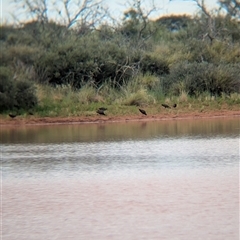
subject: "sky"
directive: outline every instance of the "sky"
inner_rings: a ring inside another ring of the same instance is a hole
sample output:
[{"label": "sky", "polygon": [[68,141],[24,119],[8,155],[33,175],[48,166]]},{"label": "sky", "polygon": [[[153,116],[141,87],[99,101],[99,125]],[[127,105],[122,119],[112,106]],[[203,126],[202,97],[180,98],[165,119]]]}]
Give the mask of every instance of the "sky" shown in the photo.
[{"label": "sky", "polygon": [[[192,15],[192,14],[196,13],[197,9],[198,9],[196,3],[195,4],[193,0],[155,0],[155,6],[156,6],[158,10],[156,13],[158,17],[165,15],[176,14],[188,14]],[[128,9],[130,5],[127,3],[132,1],[130,0],[103,0],[105,5],[109,7],[111,13],[115,18],[120,19],[122,18],[124,10]],[[0,15],[1,19],[1,23],[6,23],[4,22],[10,23],[14,20],[13,19],[11,15],[15,10],[12,4],[13,0],[0,0],[0,4],[1,10]],[[208,9],[216,8],[218,7],[217,2],[217,0],[205,0],[206,6],[207,4]],[[143,9],[148,10],[152,8],[149,4],[145,4],[144,6],[143,4]],[[147,0],[142,0],[143,3],[148,3],[153,1]],[[64,1],[62,0],[56,0],[59,1]]]}]

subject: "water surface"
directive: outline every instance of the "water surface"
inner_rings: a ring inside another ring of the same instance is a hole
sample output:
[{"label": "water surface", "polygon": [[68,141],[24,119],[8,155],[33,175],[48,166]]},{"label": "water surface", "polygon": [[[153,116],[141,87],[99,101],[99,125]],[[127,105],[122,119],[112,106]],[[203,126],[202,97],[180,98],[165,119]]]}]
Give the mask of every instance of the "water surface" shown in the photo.
[{"label": "water surface", "polygon": [[3,239],[204,239],[239,239],[239,118],[231,119],[213,119],[123,123],[13,127],[1,128],[2,174]]}]

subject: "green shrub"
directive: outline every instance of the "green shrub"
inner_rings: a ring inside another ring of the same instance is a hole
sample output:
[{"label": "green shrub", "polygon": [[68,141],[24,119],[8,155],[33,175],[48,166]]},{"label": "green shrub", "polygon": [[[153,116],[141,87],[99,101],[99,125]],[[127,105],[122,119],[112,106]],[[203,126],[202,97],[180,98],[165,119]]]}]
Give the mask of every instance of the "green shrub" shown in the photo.
[{"label": "green shrub", "polygon": [[235,46],[231,46],[226,42],[215,41],[211,44],[205,41],[195,40],[191,40],[185,48],[185,52],[189,52],[189,58],[188,60],[192,62],[196,61],[197,62],[203,62],[203,61],[216,64],[221,63],[240,63],[240,54],[239,49],[240,45],[236,44]]},{"label": "green shrub", "polygon": [[37,104],[37,96],[36,98],[35,88],[33,87],[33,83],[28,81],[19,81],[13,80],[11,72],[12,71],[8,68],[4,67],[0,67],[0,112],[3,112],[9,110],[14,110],[12,109],[18,110],[20,109],[27,110],[36,106]]},{"label": "green shrub", "polygon": [[150,103],[154,103],[155,102],[154,98],[150,96],[146,90],[147,89],[140,88],[137,92],[129,93],[125,96],[125,101],[124,99],[123,104],[130,106],[141,106],[146,105]]},{"label": "green shrub", "polygon": [[9,48],[9,54],[13,60],[16,59],[21,61],[25,64],[33,64],[38,54],[41,50],[42,49],[36,49],[33,47],[32,47],[25,45],[16,45]]},{"label": "green shrub", "polygon": [[35,61],[35,71],[37,72],[40,83],[49,83],[53,85],[70,84],[75,88],[80,88],[88,82],[94,82],[95,86],[99,86],[109,79],[114,82],[117,86],[121,85],[124,81],[132,77],[136,68],[134,66],[135,62],[139,60],[139,55],[133,51],[128,52],[128,50],[125,45],[120,49],[117,41],[104,41],[100,42],[94,37],[85,36],[81,38],[73,40],[69,39],[68,43],[60,43],[50,49],[47,53],[43,52],[40,58]]},{"label": "green shrub", "polygon": [[15,82],[16,86],[16,91],[15,98],[16,104],[18,107],[18,108],[26,110],[35,107],[37,104],[37,99],[35,89],[31,81],[17,81]]},{"label": "green shrub", "polygon": [[213,95],[221,95],[222,92],[229,94],[233,92],[239,92],[240,83],[239,78],[240,73],[240,69],[238,64],[218,64],[220,65],[209,64],[205,62],[199,63],[196,62],[192,63],[186,63],[179,63],[172,67],[170,74],[163,79],[163,84],[166,92],[171,93],[175,95],[179,95],[183,91],[187,92],[191,96],[197,96],[199,93],[208,92]]},{"label": "green shrub", "polygon": [[143,57],[143,58],[141,62],[141,71],[144,73],[149,73],[159,75],[168,74],[169,72],[169,67],[167,62],[166,59],[160,58],[153,55],[147,54]]},{"label": "green shrub", "polygon": [[0,113],[9,109],[13,109],[15,103],[14,98],[15,100],[15,91],[16,93],[15,87],[13,83],[12,76],[10,69],[6,67],[0,67]]},{"label": "green shrub", "polygon": [[159,79],[157,76],[149,74],[146,74],[142,76],[137,77],[139,78],[139,83],[143,86],[149,90],[154,90],[158,85],[160,80]]}]

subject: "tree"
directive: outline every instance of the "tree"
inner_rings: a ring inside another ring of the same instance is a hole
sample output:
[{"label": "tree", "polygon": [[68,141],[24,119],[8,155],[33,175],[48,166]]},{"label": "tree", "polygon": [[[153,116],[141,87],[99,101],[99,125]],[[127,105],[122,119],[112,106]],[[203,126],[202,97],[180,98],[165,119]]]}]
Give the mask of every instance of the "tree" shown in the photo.
[{"label": "tree", "polygon": [[191,0],[189,1],[195,2],[197,6],[200,10],[200,18],[196,18],[200,27],[201,27],[201,33],[203,40],[207,37],[210,41],[212,44],[212,42],[215,38],[217,34],[215,19],[211,11],[208,10],[205,3],[205,0]]},{"label": "tree", "polygon": [[192,22],[192,20],[190,16],[184,15],[167,15],[169,16],[165,16],[159,17],[159,18],[155,20],[155,22],[164,26],[169,30],[174,32],[175,31],[180,31],[178,30],[186,28],[188,24]]},{"label": "tree", "polygon": [[229,16],[240,19],[240,1],[238,0],[219,0],[218,3],[219,3],[221,8],[225,10]]},{"label": "tree", "polygon": [[[77,24],[81,28],[92,28],[99,24],[108,14],[108,9],[102,6],[102,0],[95,1],[93,0],[62,0],[58,1],[52,0],[14,0],[15,5],[16,9],[22,10],[25,15],[25,21],[30,18],[30,20],[39,22],[44,23],[49,23],[54,18],[54,22],[58,22],[65,25],[68,29],[69,28]],[[17,17],[14,18],[17,19]]]},{"label": "tree", "polygon": [[[98,1],[88,0],[82,0],[84,1],[78,0],[77,1],[71,0],[63,0],[63,6],[64,4],[63,12],[60,10],[58,10],[58,13],[63,19],[66,23],[67,28],[69,28],[75,24],[78,23],[80,26],[90,28],[100,24],[100,23],[108,14],[108,10],[101,5],[102,4],[102,0]],[[71,9],[75,9],[73,8],[77,9],[75,11],[71,11]]]},{"label": "tree", "polygon": [[[37,20],[35,21],[47,23],[49,19],[48,18],[48,9],[47,0],[14,0],[15,9],[18,13],[21,9],[23,12],[23,14],[27,14],[23,17],[25,17],[25,21],[29,18],[32,20]],[[15,20],[17,20],[19,23],[20,21],[17,16],[14,16]]]},{"label": "tree", "polygon": [[[154,2],[155,1],[152,1],[152,5],[150,10],[146,10],[146,11],[143,10],[142,1],[140,0],[133,0],[133,2],[128,10],[124,12],[124,16],[123,21],[124,30],[123,31],[129,35],[137,35],[138,39],[145,37],[147,37],[145,31],[149,22],[149,17],[156,9]],[[151,31],[147,34],[151,34]]]}]

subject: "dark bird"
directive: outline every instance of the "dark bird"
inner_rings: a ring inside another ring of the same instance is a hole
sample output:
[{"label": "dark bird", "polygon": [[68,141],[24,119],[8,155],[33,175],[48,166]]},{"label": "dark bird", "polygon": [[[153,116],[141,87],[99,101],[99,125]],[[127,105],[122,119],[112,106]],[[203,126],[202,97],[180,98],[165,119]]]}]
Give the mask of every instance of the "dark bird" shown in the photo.
[{"label": "dark bird", "polygon": [[18,115],[16,114],[8,113],[10,114],[8,115],[12,118],[14,118]]},{"label": "dark bird", "polygon": [[146,111],[142,109],[139,109],[139,110],[142,114],[147,115]]},{"label": "dark bird", "polygon": [[108,108],[101,107],[97,110],[104,111],[108,110],[106,109]]},{"label": "dark bird", "polygon": [[175,102],[173,105],[173,108],[176,108],[177,106],[177,104]]},{"label": "dark bird", "polygon": [[165,108],[171,108],[169,105],[165,104],[160,104]]},{"label": "dark bird", "polygon": [[96,112],[101,115],[106,115],[104,112],[104,110],[98,109]]}]

